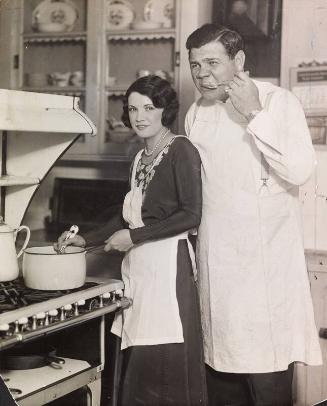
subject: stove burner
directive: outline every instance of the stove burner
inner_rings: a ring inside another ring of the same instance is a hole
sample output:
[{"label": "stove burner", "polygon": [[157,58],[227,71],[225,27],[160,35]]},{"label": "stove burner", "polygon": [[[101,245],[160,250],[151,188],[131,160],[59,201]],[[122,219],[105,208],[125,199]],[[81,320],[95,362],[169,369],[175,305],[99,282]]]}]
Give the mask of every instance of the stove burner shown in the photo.
[{"label": "stove burner", "polygon": [[47,300],[60,297],[65,295],[92,287],[98,284],[94,282],[87,282],[81,287],[76,289],[66,290],[49,291],[37,290],[29,288],[25,286],[22,277],[15,280],[8,282],[0,282],[0,314],[5,311],[17,309],[34,303],[38,303]]}]

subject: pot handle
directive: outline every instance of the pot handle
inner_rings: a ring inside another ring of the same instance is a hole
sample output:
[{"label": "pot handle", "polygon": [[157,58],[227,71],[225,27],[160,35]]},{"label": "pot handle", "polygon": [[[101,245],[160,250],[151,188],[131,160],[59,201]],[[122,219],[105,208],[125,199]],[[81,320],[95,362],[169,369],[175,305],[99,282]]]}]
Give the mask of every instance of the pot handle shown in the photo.
[{"label": "pot handle", "polygon": [[46,358],[46,359],[50,364],[53,368],[60,369],[63,367],[61,366],[65,364],[65,359],[56,356],[52,356],[48,355]]},{"label": "pot handle", "polygon": [[19,227],[15,230],[16,232],[16,236],[21,230],[25,229],[26,231],[26,235],[25,240],[23,246],[17,255],[17,258],[19,258],[22,254],[28,243],[30,238],[30,229],[26,226],[23,225]]}]

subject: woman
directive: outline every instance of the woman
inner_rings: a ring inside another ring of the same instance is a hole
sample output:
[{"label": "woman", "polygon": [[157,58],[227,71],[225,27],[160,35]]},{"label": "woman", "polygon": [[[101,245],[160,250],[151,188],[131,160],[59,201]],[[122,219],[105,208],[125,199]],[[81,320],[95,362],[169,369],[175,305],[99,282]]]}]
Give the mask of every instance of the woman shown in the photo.
[{"label": "woman", "polygon": [[[123,207],[123,216],[129,228],[119,230],[106,240],[105,251],[117,250],[126,252],[122,265],[122,275],[125,286],[125,295],[132,298],[133,304],[121,314],[117,313],[111,332],[122,337],[123,360],[119,404],[123,406],[138,405],[187,406],[206,405],[206,395],[200,319],[195,281],[194,255],[188,239],[188,232],[199,225],[201,219],[202,201],[200,160],[198,152],[186,137],[174,135],[170,129],[178,111],[178,104],[176,93],[168,82],[156,76],[146,76],[135,81],[125,93],[122,121],[144,140],[145,148],[137,154],[131,167],[130,190],[126,196]],[[85,240],[79,235],[70,241],[78,245],[85,245]],[[58,243],[62,245],[63,234]]]}]

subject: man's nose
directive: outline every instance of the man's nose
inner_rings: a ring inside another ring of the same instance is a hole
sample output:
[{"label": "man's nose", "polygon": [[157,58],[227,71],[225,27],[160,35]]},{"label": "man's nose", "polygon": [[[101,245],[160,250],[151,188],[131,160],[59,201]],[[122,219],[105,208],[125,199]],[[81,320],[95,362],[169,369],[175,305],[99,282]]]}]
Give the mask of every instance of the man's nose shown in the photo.
[{"label": "man's nose", "polygon": [[201,78],[209,76],[210,72],[206,67],[202,66],[203,67],[200,67],[197,74],[197,78]]}]

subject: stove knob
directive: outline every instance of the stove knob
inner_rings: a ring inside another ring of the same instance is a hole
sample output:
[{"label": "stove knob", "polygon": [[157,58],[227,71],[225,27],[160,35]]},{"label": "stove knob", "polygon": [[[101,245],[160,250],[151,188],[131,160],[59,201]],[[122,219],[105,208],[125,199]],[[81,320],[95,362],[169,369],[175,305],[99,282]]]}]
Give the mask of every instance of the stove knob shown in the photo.
[{"label": "stove knob", "polygon": [[58,310],[56,309],[51,310],[49,312],[49,316],[52,317],[56,317],[58,314]]},{"label": "stove knob", "polygon": [[44,325],[45,317],[45,312],[41,312],[37,314],[36,315],[37,322],[39,326],[43,326]]},{"label": "stove knob", "polygon": [[14,323],[15,323],[14,333],[17,334],[19,333],[19,321],[17,320],[16,319]]},{"label": "stove knob", "polygon": [[75,302],[74,307],[74,316],[78,316],[79,314],[79,307],[84,306],[85,304],[85,300],[83,299],[78,300],[80,301]]},{"label": "stove knob", "polygon": [[120,297],[119,298],[123,297],[123,290],[119,289],[115,291],[116,296]]},{"label": "stove knob", "polygon": [[60,321],[64,321],[65,319],[65,312],[64,307],[63,305],[60,309]]},{"label": "stove knob", "polygon": [[103,306],[103,295],[100,295],[99,298],[99,308],[102,308]]},{"label": "stove knob", "polygon": [[103,299],[108,300],[112,299],[111,298],[111,293],[109,292],[105,292],[103,295]]},{"label": "stove knob", "polygon": [[73,308],[71,304],[66,304],[64,307],[65,314],[65,318],[72,316],[72,310]]},{"label": "stove knob", "polygon": [[0,327],[0,337],[4,337],[8,335],[9,335],[9,331],[10,327],[9,324],[1,324]]},{"label": "stove knob", "polygon": [[32,318],[32,330],[36,330],[37,326],[37,319],[36,315],[33,315]]},{"label": "stove knob", "polygon": [[49,311],[49,323],[51,323],[55,322],[58,315],[58,311],[57,309],[53,309]]},{"label": "stove knob", "polygon": [[45,318],[44,325],[47,326],[49,325],[49,312],[45,312]]},{"label": "stove knob", "polygon": [[18,320],[19,328],[19,329],[21,332],[25,331],[28,326],[28,319],[27,317],[23,317]]}]

